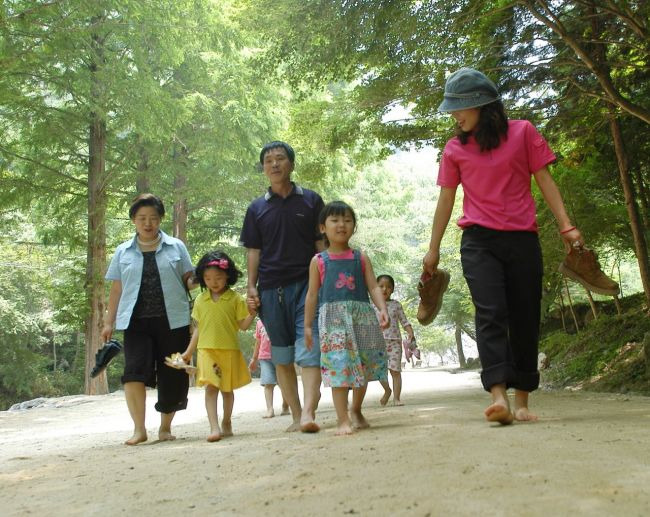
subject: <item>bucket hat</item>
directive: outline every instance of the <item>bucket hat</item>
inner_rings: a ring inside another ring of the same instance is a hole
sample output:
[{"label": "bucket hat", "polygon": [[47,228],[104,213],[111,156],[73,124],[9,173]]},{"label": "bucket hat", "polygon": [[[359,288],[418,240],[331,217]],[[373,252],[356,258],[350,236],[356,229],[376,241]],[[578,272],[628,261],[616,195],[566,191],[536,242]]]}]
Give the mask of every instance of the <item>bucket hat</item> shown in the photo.
[{"label": "bucket hat", "polygon": [[461,68],[448,77],[445,84],[444,98],[438,109],[441,112],[448,112],[479,107],[501,99],[495,83],[482,73],[472,68]]}]

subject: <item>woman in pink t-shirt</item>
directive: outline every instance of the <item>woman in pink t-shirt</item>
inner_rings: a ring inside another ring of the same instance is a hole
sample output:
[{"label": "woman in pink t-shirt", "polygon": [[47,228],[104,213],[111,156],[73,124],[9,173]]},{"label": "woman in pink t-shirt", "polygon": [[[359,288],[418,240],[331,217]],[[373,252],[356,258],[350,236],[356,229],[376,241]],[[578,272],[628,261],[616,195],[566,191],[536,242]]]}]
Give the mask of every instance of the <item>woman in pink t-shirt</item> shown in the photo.
[{"label": "woman in pink t-shirt", "polygon": [[[481,72],[468,68],[462,68],[448,77],[440,112],[450,112],[457,124],[457,135],[446,143],[441,159],[437,183],[441,188],[434,217],[429,251],[423,259],[425,271],[433,273],[438,267],[440,243],[451,215],[458,185],[463,187],[463,214],[457,223],[463,230],[461,245],[461,259],[463,270],[475,307],[477,342],[482,368],[481,378],[484,388],[491,393],[492,402],[485,411],[486,420],[508,425],[514,420],[529,421],[538,419],[528,408],[528,395],[540,385],[537,358],[543,271],[541,250],[537,234],[536,211],[531,191],[531,176],[534,178],[558,223],[560,234],[566,246],[583,242],[579,230],[571,224],[558,189],[549,172],[548,165],[555,161],[555,156],[544,139],[529,121],[508,119],[495,84]],[[514,410],[510,409],[507,388],[515,389]]]}]

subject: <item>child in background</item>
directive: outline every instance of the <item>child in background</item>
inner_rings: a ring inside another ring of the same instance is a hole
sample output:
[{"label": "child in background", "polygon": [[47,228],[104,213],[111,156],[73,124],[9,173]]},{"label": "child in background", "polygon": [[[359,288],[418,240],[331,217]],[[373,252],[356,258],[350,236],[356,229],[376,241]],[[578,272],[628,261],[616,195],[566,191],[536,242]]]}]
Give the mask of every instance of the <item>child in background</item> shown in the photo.
[{"label": "child in background", "polygon": [[[337,435],[349,435],[356,429],[370,427],[361,410],[368,382],[374,380],[386,380],[386,348],[381,329],[389,326],[389,318],[381,291],[377,285],[370,260],[361,251],[350,249],[349,240],[356,229],[356,218],[352,207],[340,201],[334,201],[324,206],[319,218],[320,230],[325,236],[326,251],[317,254],[310,263],[309,285],[305,305],[304,329],[306,348],[311,349],[313,343],[312,324],[320,294],[320,304],[318,324],[321,353],[321,370],[324,386],[332,387],[332,395],[337,417]],[[368,293],[379,310],[379,323],[368,298]],[[352,406],[348,415],[348,389],[353,391]]]},{"label": "child in background", "polygon": [[[189,345],[182,356],[188,364],[198,345],[197,368],[197,386],[206,386],[205,395],[205,402],[210,428],[207,442],[215,442],[226,436],[232,436],[231,416],[234,404],[234,390],[251,382],[251,377],[238,343],[237,331],[249,329],[256,313],[249,310],[243,297],[231,290],[230,286],[234,285],[241,274],[230,257],[221,251],[211,251],[203,256],[197,264],[195,274],[200,284],[202,293],[196,298],[192,312],[192,318],[196,323]],[[218,420],[218,395],[221,391],[223,402],[223,418],[220,428]]]},{"label": "child in background", "polygon": [[[382,293],[387,309],[390,320],[390,326],[383,331],[386,344],[388,368],[393,381],[393,387],[392,391],[387,380],[380,381],[385,391],[380,401],[381,405],[385,406],[388,402],[392,393],[394,405],[399,406],[403,405],[401,399],[402,381],[401,370],[402,348],[402,341],[399,324],[401,324],[408,336],[408,341],[405,341],[405,351],[407,355],[407,360],[410,359],[411,343],[415,343],[413,328],[404,313],[401,302],[390,299],[395,287],[394,279],[389,275],[385,274],[377,277],[377,283]],[[378,318],[380,314],[379,309],[375,308]]]},{"label": "child in background", "polygon": [[[274,388],[277,382],[275,367],[271,360],[271,344],[262,321],[258,319],[255,332],[255,340],[256,342],[252,358],[249,364],[249,370],[252,372],[256,370],[259,362],[260,370],[260,383],[264,388],[267,411],[263,418],[271,418],[275,416],[273,405],[273,394]],[[281,415],[286,415],[290,414],[288,404],[283,398]]]}]

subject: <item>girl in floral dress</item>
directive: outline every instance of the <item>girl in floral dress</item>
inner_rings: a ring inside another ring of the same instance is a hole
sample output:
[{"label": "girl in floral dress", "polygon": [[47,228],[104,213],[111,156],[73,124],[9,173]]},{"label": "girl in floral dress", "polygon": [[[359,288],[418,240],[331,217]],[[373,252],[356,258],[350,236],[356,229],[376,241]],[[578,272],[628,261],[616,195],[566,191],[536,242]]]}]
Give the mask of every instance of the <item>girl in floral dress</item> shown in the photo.
[{"label": "girl in floral dress", "polygon": [[[349,240],[356,229],[356,217],[352,208],[344,202],[334,201],[325,206],[319,217],[320,230],[325,236],[327,250],[315,255],[310,264],[309,286],[305,303],[305,318],[304,323],[306,348],[311,349],[313,341],[311,327],[316,311],[316,304],[320,303],[318,324],[321,353],[321,370],[324,386],[332,388],[332,394],[337,417],[337,435],[349,435],[356,429],[369,427],[361,411],[368,381],[387,380],[386,347],[381,328],[389,327],[389,319],[384,298],[376,282],[371,262],[363,252],[349,248]],[[368,293],[379,310],[379,323],[369,299]],[[352,404],[348,415],[348,389],[353,391]]]}]

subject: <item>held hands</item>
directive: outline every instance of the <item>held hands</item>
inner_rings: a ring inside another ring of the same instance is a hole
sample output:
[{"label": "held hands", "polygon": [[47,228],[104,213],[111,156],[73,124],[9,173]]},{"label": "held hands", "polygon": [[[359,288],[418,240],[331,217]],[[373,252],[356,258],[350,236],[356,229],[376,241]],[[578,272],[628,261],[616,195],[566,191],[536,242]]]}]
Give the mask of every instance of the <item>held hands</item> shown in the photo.
[{"label": "held hands", "polygon": [[382,309],[379,313],[379,323],[380,327],[384,330],[387,329],[390,325],[390,318],[388,314],[386,309]]},{"label": "held hands", "polygon": [[256,314],[260,304],[259,294],[257,288],[253,287],[248,287],[247,292],[247,296],[246,301],[250,314]]},{"label": "held hands", "polygon": [[434,251],[430,249],[426,254],[423,259],[423,268],[425,272],[431,275],[435,272],[438,266],[439,262],[439,250]]}]

